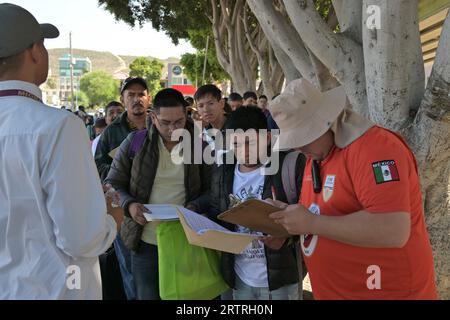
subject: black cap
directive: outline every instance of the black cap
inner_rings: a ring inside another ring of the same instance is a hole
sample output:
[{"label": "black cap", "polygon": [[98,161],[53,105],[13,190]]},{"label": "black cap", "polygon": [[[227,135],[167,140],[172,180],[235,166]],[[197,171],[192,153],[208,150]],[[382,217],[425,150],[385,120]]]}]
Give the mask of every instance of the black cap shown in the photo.
[{"label": "black cap", "polygon": [[132,84],[138,84],[142,85],[148,92],[148,86],[146,82],[143,78],[139,77],[129,77],[123,81],[120,90],[120,94],[124,94],[122,93]]},{"label": "black cap", "polygon": [[16,5],[8,3],[0,3],[0,58],[8,57],[23,52],[28,47],[36,42],[45,38],[55,38],[59,36],[59,31],[54,25],[48,24],[39,24],[33,15],[25,9]]},{"label": "black cap", "polygon": [[94,127],[97,128],[105,128],[107,125],[106,120],[103,118],[98,118],[95,122]]},{"label": "black cap", "polygon": [[175,89],[171,88],[167,88],[158,92],[154,98],[153,104],[155,108],[159,108],[166,101],[174,100],[178,102],[181,106],[188,107],[189,105],[184,98],[183,94],[179,91]]}]

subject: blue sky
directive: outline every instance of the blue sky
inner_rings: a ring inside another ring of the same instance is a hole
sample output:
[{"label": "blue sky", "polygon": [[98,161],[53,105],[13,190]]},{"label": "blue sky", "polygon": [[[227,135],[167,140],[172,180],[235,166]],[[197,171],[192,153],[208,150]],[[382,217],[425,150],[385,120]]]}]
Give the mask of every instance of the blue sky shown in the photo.
[{"label": "blue sky", "polygon": [[74,48],[101,51],[108,51],[118,55],[151,56],[163,59],[170,57],[178,57],[187,52],[194,52],[193,48],[187,43],[183,42],[178,46],[173,45],[170,39],[162,32],[158,32],[153,29],[150,23],[146,24],[142,29],[138,26],[133,29],[128,25],[122,22],[116,22],[112,14],[99,7],[97,0],[5,0],[5,2],[16,4],[23,7],[32,13],[40,23],[51,23],[58,27],[61,34],[58,39],[46,40],[46,48],[61,48],[69,46],[69,32],[73,33],[72,39]]}]

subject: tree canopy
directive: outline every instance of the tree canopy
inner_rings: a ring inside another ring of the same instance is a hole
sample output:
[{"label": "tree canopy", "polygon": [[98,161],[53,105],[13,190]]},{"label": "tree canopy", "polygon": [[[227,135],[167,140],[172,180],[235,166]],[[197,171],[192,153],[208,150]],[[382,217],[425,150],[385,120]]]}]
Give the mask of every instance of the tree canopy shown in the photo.
[{"label": "tree canopy", "polygon": [[161,62],[156,59],[150,60],[144,57],[139,57],[133,61],[130,65],[130,76],[136,76],[141,77],[145,79],[149,88],[149,92],[153,97],[161,88],[160,81],[162,74],[162,70],[164,66]]},{"label": "tree canopy", "polygon": [[80,88],[82,92],[84,92],[89,100],[90,105],[98,106],[105,105],[111,101],[117,100],[119,93],[119,81],[114,79],[112,76],[103,71],[96,71],[87,74],[82,77],[80,81]]}]

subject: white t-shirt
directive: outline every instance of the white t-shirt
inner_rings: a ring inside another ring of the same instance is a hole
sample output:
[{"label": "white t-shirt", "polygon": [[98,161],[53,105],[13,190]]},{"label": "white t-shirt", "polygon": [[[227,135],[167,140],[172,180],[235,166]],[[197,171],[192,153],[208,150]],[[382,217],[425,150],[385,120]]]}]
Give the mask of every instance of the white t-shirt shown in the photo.
[{"label": "white t-shirt", "polygon": [[101,134],[99,135],[93,140],[91,148],[93,156],[95,157],[96,151],[99,141],[101,137]]},{"label": "white t-shirt", "polygon": [[[236,273],[244,283],[252,287],[263,288],[268,287],[267,262],[263,243],[258,240],[254,240],[241,254],[235,255],[235,264],[234,268]],[[262,199],[263,192],[264,188],[265,176],[261,174],[261,170],[258,169],[248,173],[242,173],[239,169],[239,165],[236,165],[234,176],[233,194],[241,200],[245,200],[249,198],[253,198]],[[239,226],[238,227],[236,232],[263,235],[262,233],[249,230],[250,229]]]}]

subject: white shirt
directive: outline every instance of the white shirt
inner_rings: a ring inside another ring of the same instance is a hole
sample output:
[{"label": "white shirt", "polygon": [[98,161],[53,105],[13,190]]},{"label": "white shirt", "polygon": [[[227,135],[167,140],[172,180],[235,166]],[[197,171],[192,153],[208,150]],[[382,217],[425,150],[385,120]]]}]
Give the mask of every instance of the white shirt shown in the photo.
[{"label": "white shirt", "polygon": [[99,135],[93,140],[91,148],[92,153],[95,159],[95,155],[96,151],[101,135],[101,134]]},{"label": "white shirt", "polygon": [[[235,256],[235,272],[243,282],[249,286],[257,288],[264,288],[268,287],[268,282],[267,263],[263,241],[255,240],[241,253]],[[252,198],[262,199],[265,181],[265,177],[262,173],[262,170],[258,169],[247,173],[240,172],[239,165],[236,165],[234,176],[233,190],[233,194],[241,200],[245,200]],[[259,235],[264,235],[260,232],[256,232],[238,225],[237,232],[254,234]]]},{"label": "white shirt", "polygon": [[[0,299],[101,299],[101,282],[98,256],[108,249],[116,235],[116,225],[112,217],[106,214],[106,206],[98,174],[90,151],[87,133],[82,122],[72,114],[46,106],[29,98],[16,97],[0,97]],[[0,90],[19,89],[29,92],[40,98],[42,94],[38,87],[32,84],[18,81],[0,81]],[[80,283],[80,290],[76,289]]]}]

